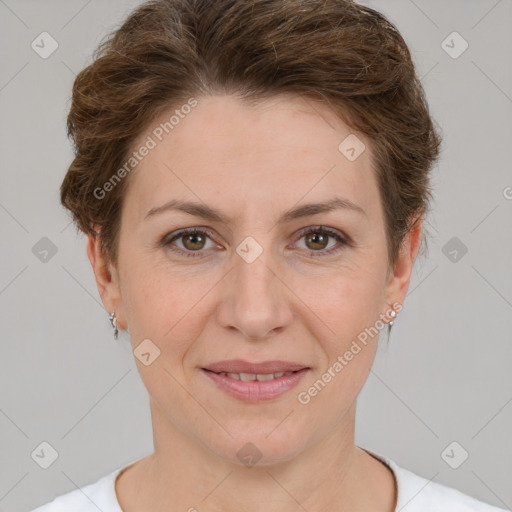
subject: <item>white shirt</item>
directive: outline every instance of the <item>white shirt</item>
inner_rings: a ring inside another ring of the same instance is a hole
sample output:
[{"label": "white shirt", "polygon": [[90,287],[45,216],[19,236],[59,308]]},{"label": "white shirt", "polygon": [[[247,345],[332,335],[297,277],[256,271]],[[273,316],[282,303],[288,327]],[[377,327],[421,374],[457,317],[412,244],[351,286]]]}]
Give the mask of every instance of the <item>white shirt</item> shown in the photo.
[{"label": "white shirt", "polygon": [[[398,490],[397,505],[394,512],[511,512],[504,509],[495,507],[487,504],[457,490],[426,479],[398,466],[395,462],[381,455],[365,450],[388,466],[395,475]],[[117,475],[128,466],[124,466],[101,478],[96,482],[57,497],[51,502],[32,510],[31,512],[96,512],[100,510],[104,512],[123,512],[118,502],[115,490],[115,482]]]}]

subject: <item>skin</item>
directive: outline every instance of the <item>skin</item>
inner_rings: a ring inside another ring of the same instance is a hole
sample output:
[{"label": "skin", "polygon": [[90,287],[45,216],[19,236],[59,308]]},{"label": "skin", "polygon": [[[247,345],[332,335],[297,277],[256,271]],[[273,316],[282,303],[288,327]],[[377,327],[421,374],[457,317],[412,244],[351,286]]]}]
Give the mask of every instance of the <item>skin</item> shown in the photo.
[{"label": "skin", "polygon": [[[115,311],[120,329],[129,329],[133,349],[149,338],[161,353],[148,367],[136,357],[135,361],[150,398],[155,452],[127,468],[116,481],[117,498],[125,512],[185,510],[279,512],[328,510],[390,512],[396,508],[395,478],[389,468],[354,444],[356,400],[369,374],[379,339],[375,336],[306,406],[298,401],[297,394],[309,388],[350,346],[357,335],[388,314],[393,303],[403,304],[420,240],[421,222],[417,222],[405,240],[394,269],[388,265],[382,205],[371,165],[371,144],[364,138],[366,150],[352,163],[337,148],[352,131],[323,104],[296,96],[280,95],[251,107],[233,96],[198,97],[199,104],[144,158],[130,177],[121,217],[118,260],[114,266],[103,255],[98,241],[89,236],[87,250],[106,311]],[[236,358],[257,362],[273,359],[291,360],[312,368],[296,388],[271,401],[247,404],[221,392],[199,369],[211,362]],[[345,197],[363,208],[367,215],[342,209],[276,224],[279,215],[300,204],[328,201],[335,196]],[[173,199],[202,202],[219,210],[231,219],[226,225],[174,210],[144,218],[149,210]],[[182,237],[173,241],[175,249],[200,255],[191,258],[158,244],[166,235],[188,227],[209,228],[213,234],[199,242]],[[352,244],[342,246],[331,236],[323,244],[309,240],[299,230],[323,225],[351,238]],[[249,235],[264,249],[261,255],[250,265],[237,254],[236,247]],[[261,452],[261,459],[252,468],[242,464],[236,453],[249,441]],[[170,118],[167,112],[140,136],[133,148],[138,148],[159,122]],[[337,245],[341,251],[318,257]]]}]

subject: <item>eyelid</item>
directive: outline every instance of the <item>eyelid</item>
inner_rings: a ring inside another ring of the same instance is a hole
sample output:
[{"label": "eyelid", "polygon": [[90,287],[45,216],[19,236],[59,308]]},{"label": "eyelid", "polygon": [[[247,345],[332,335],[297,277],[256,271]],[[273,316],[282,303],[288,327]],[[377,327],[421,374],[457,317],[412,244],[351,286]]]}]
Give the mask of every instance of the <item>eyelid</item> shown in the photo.
[{"label": "eyelid", "polygon": [[309,226],[298,231],[295,236],[297,237],[301,237],[310,232],[318,231],[323,232],[333,237],[339,237],[344,243],[349,244],[351,239],[341,231],[337,230],[338,229],[328,227],[324,225],[312,225],[314,226]]},{"label": "eyelid", "polygon": [[[212,241],[215,236],[214,231],[209,228],[200,226],[196,227],[178,229],[164,236],[159,244],[163,247],[169,247],[171,244],[171,242],[187,234],[194,233],[198,233],[207,235]],[[194,253],[194,251],[185,251],[178,248],[175,252],[188,253]],[[206,251],[195,251],[197,253],[204,252]]]},{"label": "eyelid", "polygon": [[352,242],[350,238],[342,232],[336,229],[321,225],[314,226],[311,226],[301,229],[295,236],[299,242],[306,234],[313,232],[313,233],[318,232],[326,234],[328,237],[336,239],[338,241],[338,245],[328,250],[321,250],[317,251],[309,250],[309,253],[313,255],[314,258],[319,257],[326,257],[337,254],[344,249],[352,246]]}]

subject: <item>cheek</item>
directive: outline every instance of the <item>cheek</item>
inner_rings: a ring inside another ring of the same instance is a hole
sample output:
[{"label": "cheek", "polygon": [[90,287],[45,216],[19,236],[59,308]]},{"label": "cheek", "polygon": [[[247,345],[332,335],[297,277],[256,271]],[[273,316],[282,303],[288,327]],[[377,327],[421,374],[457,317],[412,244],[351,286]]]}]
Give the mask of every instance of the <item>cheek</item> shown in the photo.
[{"label": "cheek", "polygon": [[382,291],[379,279],[373,273],[356,271],[352,274],[345,274],[326,281],[321,292],[319,287],[316,292],[304,288],[302,292],[305,302],[316,315],[310,316],[317,327],[312,328],[318,342],[322,347],[325,357],[317,373],[307,382],[301,388],[309,402],[306,409],[310,414],[311,421],[316,422],[316,418],[325,418],[327,410],[331,422],[336,422],[336,418],[345,413],[358,395],[366,381],[374,360],[378,344],[380,331],[379,317],[381,304],[380,300]]},{"label": "cheek", "polygon": [[323,323],[330,338],[334,338],[338,344],[341,340],[348,340],[366,328],[374,324],[379,317],[384,289],[382,285],[383,281],[377,271],[368,271],[364,268],[371,268],[370,263],[367,267],[363,266],[353,267],[349,269],[341,267],[322,276],[318,276],[314,279],[296,280],[293,286],[296,293],[308,308],[316,314],[317,322]]},{"label": "cheek", "polygon": [[209,279],[205,276],[196,279],[189,274],[175,271],[168,265],[147,260],[132,258],[125,266],[125,278],[123,290],[123,299],[132,341],[134,349],[143,339],[149,339],[155,343],[171,367],[178,367],[188,349],[199,336],[211,312],[208,308],[207,292],[214,287],[219,277]]},{"label": "cheek", "polygon": [[169,285],[168,281],[155,265],[155,263],[131,252],[129,248],[125,248],[125,255],[122,279],[122,297],[133,345],[145,338],[153,339],[158,337],[160,323],[165,315],[173,316],[176,308],[178,289]]}]

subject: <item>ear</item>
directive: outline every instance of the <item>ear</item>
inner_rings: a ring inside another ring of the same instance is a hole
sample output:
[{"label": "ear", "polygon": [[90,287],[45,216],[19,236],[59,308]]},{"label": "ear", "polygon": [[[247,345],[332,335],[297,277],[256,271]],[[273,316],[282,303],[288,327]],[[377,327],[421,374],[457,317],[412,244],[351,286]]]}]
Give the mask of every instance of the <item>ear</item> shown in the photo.
[{"label": "ear", "polygon": [[395,303],[403,304],[409,287],[414,263],[417,256],[420,244],[423,224],[423,219],[417,218],[409,232],[404,239],[402,244],[396,261],[394,267],[390,273],[386,288],[386,305],[391,306]]},{"label": "ear", "polygon": [[93,270],[98,290],[103,303],[109,314],[114,311],[116,315],[118,328],[120,329],[126,329],[126,321],[122,298],[121,290],[118,271],[114,265],[110,263],[105,255],[98,235],[89,234],[87,244],[87,254]]}]

